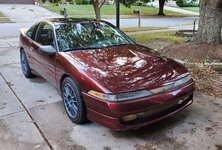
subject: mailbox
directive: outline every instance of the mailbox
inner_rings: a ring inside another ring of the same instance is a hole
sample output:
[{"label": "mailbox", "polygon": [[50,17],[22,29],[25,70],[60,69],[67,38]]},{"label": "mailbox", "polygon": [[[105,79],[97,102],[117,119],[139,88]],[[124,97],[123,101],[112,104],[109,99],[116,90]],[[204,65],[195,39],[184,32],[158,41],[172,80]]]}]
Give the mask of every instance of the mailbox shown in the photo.
[{"label": "mailbox", "polygon": [[62,15],[66,14],[64,12],[64,10],[60,10],[60,14]]},{"label": "mailbox", "polygon": [[66,19],[67,15],[67,12],[65,7],[63,10],[60,10],[60,14],[64,16]]},{"label": "mailbox", "polygon": [[133,13],[137,15],[138,15],[138,27],[142,26],[141,25],[141,14],[140,10],[133,10]]},{"label": "mailbox", "polygon": [[133,10],[133,13],[136,14],[140,14],[140,10]]}]

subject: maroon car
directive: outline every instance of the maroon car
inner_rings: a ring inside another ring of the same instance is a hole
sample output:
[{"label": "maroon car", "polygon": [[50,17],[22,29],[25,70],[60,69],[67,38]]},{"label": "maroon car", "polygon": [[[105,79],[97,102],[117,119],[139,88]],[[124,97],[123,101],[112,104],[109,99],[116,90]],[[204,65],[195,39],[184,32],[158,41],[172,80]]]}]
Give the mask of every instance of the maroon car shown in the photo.
[{"label": "maroon car", "polygon": [[89,19],[61,18],[56,18],[43,21],[37,23],[27,30],[21,30],[20,41],[20,54],[22,71],[27,78],[33,77],[36,75],[40,75],[55,86],[61,94],[66,112],[71,121],[78,124],[82,123],[88,119],[101,124],[109,128],[117,130],[136,129],[158,121],[167,117],[183,109],[192,103],[193,99],[193,93],[195,89],[194,83],[188,70],[183,66],[175,61],[161,55],[151,49],[135,43],[132,39],[108,22]]}]

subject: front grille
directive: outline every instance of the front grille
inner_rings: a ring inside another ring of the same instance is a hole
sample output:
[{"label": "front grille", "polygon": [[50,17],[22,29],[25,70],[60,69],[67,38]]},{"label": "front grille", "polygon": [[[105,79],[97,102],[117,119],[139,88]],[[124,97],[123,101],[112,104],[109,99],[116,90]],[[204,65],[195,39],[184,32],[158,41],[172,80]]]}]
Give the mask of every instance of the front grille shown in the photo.
[{"label": "front grille", "polygon": [[[122,124],[128,126],[134,125],[147,122],[154,120],[158,118],[160,118],[169,114],[176,111],[177,110],[187,105],[193,99],[193,95],[189,95],[191,96],[185,96],[180,98],[167,103],[163,104],[162,105],[151,109],[151,110],[141,113],[135,114],[137,115],[137,119],[132,121],[128,121],[128,122],[121,121]],[[183,102],[179,101],[183,99]]]}]

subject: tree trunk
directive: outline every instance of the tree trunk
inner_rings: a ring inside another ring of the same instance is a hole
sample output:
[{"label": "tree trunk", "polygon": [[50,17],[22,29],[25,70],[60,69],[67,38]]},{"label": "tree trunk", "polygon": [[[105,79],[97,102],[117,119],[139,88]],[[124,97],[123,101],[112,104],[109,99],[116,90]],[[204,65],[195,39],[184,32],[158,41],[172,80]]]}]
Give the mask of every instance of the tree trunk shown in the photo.
[{"label": "tree trunk", "polygon": [[101,19],[100,12],[99,0],[92,0],[92,5],[93,5],[96,17],[97,20],[100,20]]},{"label": "tree trunk", "polygon": [[196,42],[199,43],[205,43],[220,44],[221,42],[221,37],[222,19],[222,1],[220,0],[201,0],[200,3],[200,13],[199,26],[196,38]]},{"label": "tree trunk", "polygon": [[165,0],[159,0],[159,11],[158,15],[165,15],[164,12],[164,8]]}]

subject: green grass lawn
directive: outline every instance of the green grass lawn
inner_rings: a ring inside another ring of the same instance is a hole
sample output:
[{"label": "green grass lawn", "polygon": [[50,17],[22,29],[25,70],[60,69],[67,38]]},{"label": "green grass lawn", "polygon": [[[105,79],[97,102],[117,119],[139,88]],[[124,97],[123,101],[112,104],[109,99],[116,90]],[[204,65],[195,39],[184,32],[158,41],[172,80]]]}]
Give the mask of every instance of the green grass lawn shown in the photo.
[{"label": "green grass lawn", "polygon": [[139,27],[141,28],[137,27],[130,27],[126,28],[121,28],[122,31],[127,32],[135,32],[144,31],[157,30],[161,30],[166,29],[168,28],[158,27]]},{"label": "green grass lawn", "polygon": [[4,23],[11,22],[11,20],[10,19],[6,17],[0,12],[0,23]]},{"label": "green grass lawn", "polygon": [[[42,6],[49,10],[59,14],[61,9],[62,11],[65,7],[67,11],[67,12],[70,17],[88,17],[93,18],[95,17],[94,12],[93,6],[91,5],[65,5],[61,4],[58,6],[54,6],[50,4],[43,4]],[[128,8],[122,5],[121,6],[120,11],[123,16],[129,17],[133,15],[133,10],[137,10],[140,9],[143,16],[153,16],[157,14],[159,9],[151,7],[132,6],[130,7],[132,8]],[[111,18],[115,17],[115,13],[116,9],[115,5],[104,5],[101,9],[101,14],[102,18]],[[165,10],[165,14],[168,16],[185,16],[182,14],[170,11]]]},{"label": "green grass lawn", "polygon": [[199,12],[199,7],[178,7],[185,10],[187,10],[195,12]]},{"label": "green grass lawn", "polygon": [[151,48],[159,50],[167,46],[184,42],[184,38],[183,37],[179,37],[175,35],[175,31],[171,31],[167,32],[162,32],[150,33],[142,34],[128,35],[133,38],[138,42],[136,43],[138,43]]},{"label": "green grass lawn", "polygon": [[183,39],[183,37],[179,37],[175,35],[175,31],[171,31],[167,32],[161,32],[151,33],[141,34],[129,35],[134,38],[140,43],[146,43],[148,41],[153,41],[157,40],[159,41],[172,42],[170,43],[175,44],[183,42],[184,37]]}]

